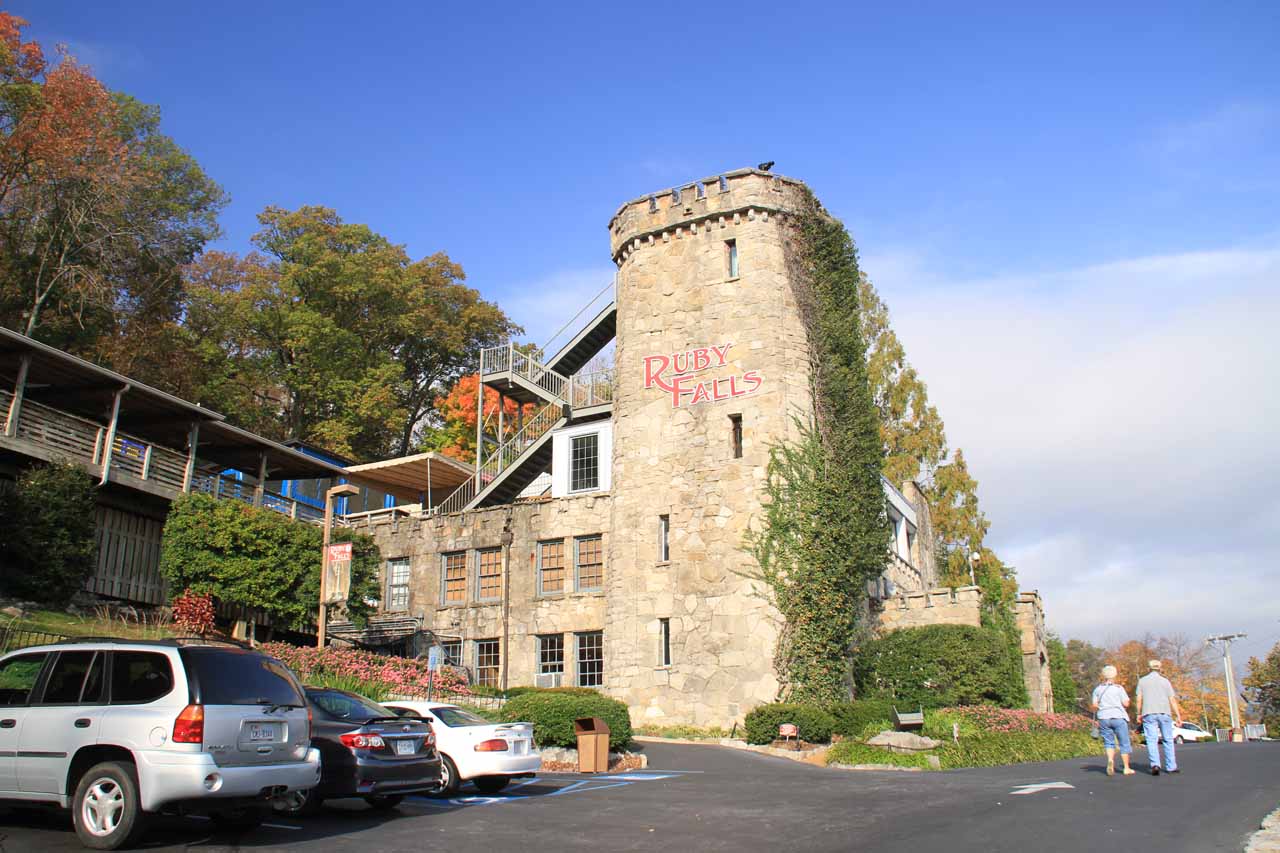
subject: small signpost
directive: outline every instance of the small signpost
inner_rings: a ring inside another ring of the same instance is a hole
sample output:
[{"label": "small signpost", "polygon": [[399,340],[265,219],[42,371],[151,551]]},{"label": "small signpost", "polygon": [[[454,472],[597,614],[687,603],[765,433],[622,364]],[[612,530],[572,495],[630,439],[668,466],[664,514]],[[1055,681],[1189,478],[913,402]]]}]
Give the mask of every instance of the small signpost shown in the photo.
[{"label": "small signpost", "polygon": [[795,742],[794,749],[798,752],[800,747],[798,735],[798,728],[795,724],[787,723],[779,724],[779,737],[785,741],[794,738]]},{"label": "small signpost", "polygon": [[322,603],[329,605],[344,603],[349,596],[350,586],[352,551],[352,543],[329,544],[325,549],[324,560],[325,568],[324,599]]}]

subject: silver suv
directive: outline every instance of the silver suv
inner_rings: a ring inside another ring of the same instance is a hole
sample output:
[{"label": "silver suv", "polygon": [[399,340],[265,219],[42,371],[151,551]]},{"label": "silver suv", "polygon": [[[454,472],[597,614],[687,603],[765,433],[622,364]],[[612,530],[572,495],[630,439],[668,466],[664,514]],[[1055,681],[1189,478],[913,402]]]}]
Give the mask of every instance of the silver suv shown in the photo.
[{"label": "silver suv", "polygon": [[136,641],[85,639],[22,649],[0,657],[0,799],[54,803],[71,810],[74,828],[85,847],[117,850],[142,834],[147,813],[164,811],[205,813],[220,821],[242,827],[255,826],[272,800],[316,785],[320,776],[320,752],[310,747],[310,716],[298,682],[283,664],[247,647],[199,640]]}]

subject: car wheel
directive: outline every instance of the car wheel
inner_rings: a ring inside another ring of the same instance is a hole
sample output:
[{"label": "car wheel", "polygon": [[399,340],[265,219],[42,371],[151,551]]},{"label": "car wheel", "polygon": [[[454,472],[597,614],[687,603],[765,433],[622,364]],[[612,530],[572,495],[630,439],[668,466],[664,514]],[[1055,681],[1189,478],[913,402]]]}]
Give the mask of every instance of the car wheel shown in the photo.
[{"label": "car wheel", "polygon": [[1174,737],[1174,744],[1180,745],[1184,743],[1184,738],[1180,735]]},{"label": "car wheel", "polygon": [[404,799],[404,795],[371,795],[363,798],[372,809],[379,811],[388,811],[393,809],[401,803]]},{"label": "car wheel", "polygon": [[211,813],[210,817],[220,828],[237,832],[247,832],[255,829],[262,824],[266,816],[266,807],[255,805],[223,810]]},{"label": "car wheel", "polygon": [[431,792],[434,796],[451,797],[457,793],[459,786],[457,767],[447,755],[442,755],[440,783],[436,789]]},{"label": "car wheel", "polygon": [[476,788],[482,793],[488,795],[496,794],[504,789],[510,781],[509,777],[501,776],[488,776],[476,778],[474,781]]},{"label": "car wheel", "polygon": [[320,811],[323,801],[321,796],[313,789],[308,789],[290,792],[274,800],[272,804],[273,810],[278,814],[293,817],[302,817],[314,815]]},{"label": "car wheel", "polygon": [[75,830],[82,844],[91,849],[114,850],[127,845],[142,833],[146,817],[141,808],[136,768],[132,763],[104,762],[89,769],[78,781],[72,803],[72,817]]}]

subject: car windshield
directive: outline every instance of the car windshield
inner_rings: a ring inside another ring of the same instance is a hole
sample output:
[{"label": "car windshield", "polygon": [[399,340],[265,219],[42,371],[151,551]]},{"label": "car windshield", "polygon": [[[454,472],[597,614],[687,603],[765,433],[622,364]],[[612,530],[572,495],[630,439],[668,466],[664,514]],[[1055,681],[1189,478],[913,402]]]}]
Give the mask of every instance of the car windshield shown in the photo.
[{"label": "car windshield", "polygon": [[180,654],[188,672],[194,675],[199,691],[199,700],[205,705],[247,705],[264,704],[302,707],[303,700],[289,671],[279,662],[255,651],[229,648],[188,647],[181,649]]},{"label": "car windshield", "polygon": [[491,725],[492,721],[487,720],[470,711],[456,707],[436,707],[431,712],[448,727],[459,727],[479,725]]},{"label": "car windshield", "polygon": [[337,690],[307,690],[307,696],[312,702],[327,714],[338,719],[364,721],[385,716],[393,718],[397,715],[390,709],[358,695]]},{"label": "car windshield", "polygon": [[1193,731],[1202,731],[1197,725],[1190,723],[1183,723],[1182,728]]}]

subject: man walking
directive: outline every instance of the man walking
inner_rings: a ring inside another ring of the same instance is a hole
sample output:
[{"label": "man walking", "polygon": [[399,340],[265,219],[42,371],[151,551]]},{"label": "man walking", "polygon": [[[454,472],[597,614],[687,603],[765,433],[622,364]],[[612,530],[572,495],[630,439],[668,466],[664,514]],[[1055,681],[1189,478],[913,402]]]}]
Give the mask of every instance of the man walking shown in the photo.
[{"label": "man walking", "polygon": [[1175,722],[1181,726],[1182,714],[1172,685],[1161,673],[1162,662],[1157,659],[1148,661],[1150,672],[1139,680],[1137,691],[1137,716],[1142,725],[1152,776],[1158,776],[1161,771],[1160,739],[1164,740],[1164,770],[1169,773],[1179,773],[1176,762],[1173,727]]}]

